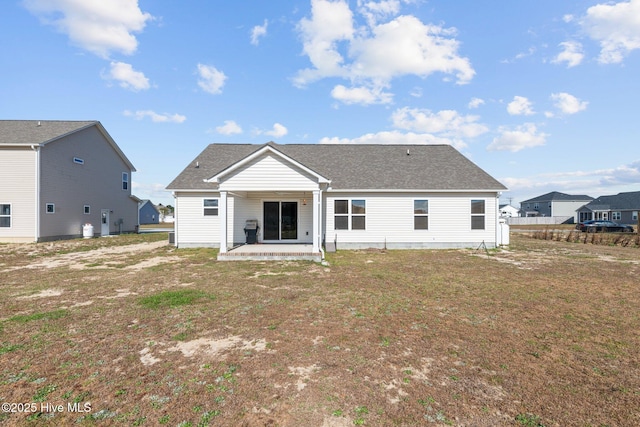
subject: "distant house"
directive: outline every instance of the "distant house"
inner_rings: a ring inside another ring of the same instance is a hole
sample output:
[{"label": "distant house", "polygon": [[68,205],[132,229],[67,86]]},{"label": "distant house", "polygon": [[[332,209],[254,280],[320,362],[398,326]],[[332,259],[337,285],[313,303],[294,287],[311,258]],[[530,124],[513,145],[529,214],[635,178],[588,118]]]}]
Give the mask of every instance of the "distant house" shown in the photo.
[{"label": "distant house", "polygon": [[138,204],[138,216],[140,225],[147,224],[158,224],[160,220],[160,212],[153,204],[150,200],[141,200]]},{"label": "distant house", "polygon": [[99,121],[62,121],[0,120],[0,242],[34,242],[84,236],[86,230],[93,228],[93,233],[99,235],[135,231],[138,221],[137,199],[131,195],[131,178],[135,168]]},{"label": "distant house", "polygon": [[540,216],[549,217],[573,217],[576,221],[576,210],[587,203],[594,199],[585,195],[571,195],[555,191],[521,202],[521,216],[530,217]]},{"label": "distant house", "polygon": [[499,206],[499,213],[500,217],[505,218],[509,218],[516,217],[520,216],[520,210],[508,204],[504,204]]},{"label": "distant house", "polygon": [[580,207],[577,211],[580,222],[588,220],[610,220],[624,224],[635,225],[638,223],[638,213],[640,210],[640,191],[634,192],[625,192],[615,195],[601,196]]},{"label": "distant house", "polygon": [[259,243],[300,243],[312,245],[314,254],[319,252],[323,242],[337,242],[338,248],[433,248],[472,247],[484,243],[488,246],[495,246],[498,239],[498,198],[505,187],[449,145],[406,145],[278,144],[270,142],[262,145],[240,144],[211,144],[185,168],[167,188],[172,191],[175,198],[175,244],[179,247],[219,247],[222,255],[235,245],[246,243],[245,226],[248,220],[257,220],[259,228],[256,236]]}]

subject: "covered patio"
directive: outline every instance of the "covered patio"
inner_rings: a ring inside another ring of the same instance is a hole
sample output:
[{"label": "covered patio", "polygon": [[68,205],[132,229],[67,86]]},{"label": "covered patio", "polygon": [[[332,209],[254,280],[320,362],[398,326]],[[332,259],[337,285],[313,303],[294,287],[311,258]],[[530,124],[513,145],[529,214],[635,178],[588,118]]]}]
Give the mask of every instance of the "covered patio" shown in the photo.
[{"label": "covered patio", "polygon": [[234,247],[224,252],[219,253],[217,259],[220,261],[240,261],[244,260],[249,261],[278,260],[305,260],[317,262],[322,262],[322,253],[318,251],[314,252],[312,244],[247,244]]}]

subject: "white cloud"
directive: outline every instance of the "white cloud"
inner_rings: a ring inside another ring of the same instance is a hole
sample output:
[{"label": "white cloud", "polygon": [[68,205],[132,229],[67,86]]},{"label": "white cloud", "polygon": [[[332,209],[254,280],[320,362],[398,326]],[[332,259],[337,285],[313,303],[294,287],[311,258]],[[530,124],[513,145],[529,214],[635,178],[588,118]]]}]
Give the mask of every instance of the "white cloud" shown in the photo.
[{"label": "white cloud", "polygon": [[153,122],[161,123],[159,122],[183,123],[187,117],[179,114],[172,114],[166,113],[160,114],[155,112],[151,110],[140,110],[133,112],[125,110],[123,114],[128,117],[132,117],[137,120],[141,120],[148,116]]},{"label": "white cloud", "polygon": [[[348,79],[354,87],[349,90],[368,88],[370,93],[382,93],[383,89],[388,88],[392,79],[406,75],[415,75],[423,78],[437,72],[456,76],[458,85],[468,83],[475,73],[468,59],[458,55],[459,42],[454,38],[457,30],[436,25],[426,25],[414,16],[406,15],[400,16],[388,22],[379,24],[377,19],[398,13],[400,1],[366,2],[358,1],[359,10],[367,19],[367,25],[357,28],[354,15],[346,1],[312,0],[311,18],[302,18],[297,27],[303,42],[303,51],[308,57],[313,67],[301,70],[295,75],[294,84],[301,87],[320,79],[334,77]],[[347,96],[347,89],[343,86],[341,90],[345,100],[351,100],[353,96]],[[380,103],[380,98],[372,97],[371,102]]]},{"label": "white cloud", "polygon": [[241,134],[243,131],[242,129],[235,121],[231,120],[226,120],[222,126],[219,126],[215,128],[216,132],[220,134],[227,135]]},{"label": "white cloud", "polygon": [[589,8],[585,17],[582,18],[580,24],[591,38],[599,42],[601,49],[598,61],[604,64],[619,63],[632,51],[640,48],[640,0],[631,0],[614,3],[599,4]]},{"label": "white cloud", "polygon": [[267,32],[268,22],[265,18],[263,26],[258,25],[253,27],[251,33],[251,44],[257,46],[259,43],[260,38],[266,36]]},{"label": "white cloud", "polygon": [[198,85],[206,92],[213,94],[220,94],[227,78],[223,72],[218,70],[213,66],[198,64],[197,66],[199,78],[198,81]]},{"label": "white cloud", "polygon": [[526,97],[518,96],[514,96],[514,100],[507,105],[507,110],[510,115],[533,115],[534,113],[532,108],[532,104]]},{"label": "white cloud", "polygon": [[272,130],[268,131],[260,132],[258,133],[264,133],[265,135],[272,136],[277,138],[282,137],[288,134],[288,130],[286,127],[279,123],[275,123],[273,126]]},{"label": "white cloud", "polygon": [[129,55],[133,54],[137,50],[138,42],[133,33],[141,32],[148,21],[154,18],[148,13],[142,12],[138,5],[138,0],[112,0],[108,1],[100,0],[24,0],[23,3],[29,11],[40,18],[42,22],[52,25],[68,36],[72,43],[103,58],[108,58],[113,51]]},{"label": "white cloud", "polygon": [[573,41],[569,41],[558,44],[564,50],[558,54],[552,61],[554,63],[561,63],[566,62],[568,68],[576,66],[580,64],[584,58],[584,54],[582,50],[582,46],[581,43]]},{"label": "white cloud", "polygon": [[480,117],[471,115],[463,116],[453,110],[444,110],[434,113],[426,109],[413,109],[405,107],[395,111],[392,115],[393,126],[399,129],[415,131],[423,133],[438,134],[443,137],[466,138],[474,138],[488,131],[487,126],[477,122]]},{"label": "white cloud", "polygon": [[471,109],[475,109],[484,104],[485,104],[485,101],[482,99],[475,97],[473,98],[472,98],[468,105],[468,108]]},{"label": "white cloud", "polygon": [[342,85],[336,85],[330,95],[335,99],[347,104],[360,104],[364,105],[375,104],[386,104],[391,103],[393,99],[393,95],[387,92],[383,92],[381,88],[374,88],[360,87],[348,88]]},{"label": "white cloud", "polygon": [[106,74],[103,74],[103,78],[118,81],[121,87],[134,91],[146,90],[150,88],[150,84],[149,81],[142,72],[137,71],[129,64],[121,62],[110,62],[110,71]]},{"label": "white cloud", "polygon": [[399,131],[384,131],[382,132],[366,134],[356,138],[351,138],[325,137],[320,140],[320,144],[421,144],[425,145],[432,144],[447,144],[452,145],[458,149],[462,149],[466,147],[465,143],[461,141],[455,141],[445,138],[438,137],[431,134],[422,134],[410,132],[407,133]]},{"label": "white cloud", "polygon": [[547,134],[539,133],[535,125],[530,122],[512,129],[507,127],[499,127],[500,136],[494,138],[492,142],[487,148],[490,151],[507,151],[516,152],[526,148],[530,148],[544,145],[546,142]]},{"label": "white cloud", "polygon": [[566,114],[574,114],[584,110],[587,108],[588,102],[586,101],[582,101],[570,94],[563,92],[559,93],[555,93],[551,95],[551,99],[556,102],[554,105],[563,113]]}]

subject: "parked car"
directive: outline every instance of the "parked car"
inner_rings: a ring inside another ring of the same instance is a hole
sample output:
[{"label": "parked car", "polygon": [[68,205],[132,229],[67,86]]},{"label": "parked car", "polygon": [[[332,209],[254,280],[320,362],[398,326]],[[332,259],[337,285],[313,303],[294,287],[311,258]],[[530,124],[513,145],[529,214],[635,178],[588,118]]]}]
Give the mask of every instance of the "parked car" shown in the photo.
[{"label": "parked car", "polygon": [[634,228],[629,225],[620,224],[612,221],[601,220],[599,221],[593,221],[590,223],[585,225],[582,231],[591,232],[633,232]]},{"label": "parked car", "polygon": [[595,220],[585,220],[587,221],[580,222],[577,224],[575,228],[580,231],[585,232],[587,227],[591,224],[597,221]]}]

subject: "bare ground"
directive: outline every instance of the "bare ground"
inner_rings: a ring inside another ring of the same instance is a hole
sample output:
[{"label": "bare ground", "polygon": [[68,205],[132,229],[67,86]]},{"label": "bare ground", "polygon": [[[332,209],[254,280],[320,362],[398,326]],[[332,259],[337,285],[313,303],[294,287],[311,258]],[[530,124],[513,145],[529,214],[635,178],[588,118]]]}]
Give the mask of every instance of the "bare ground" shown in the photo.
[{"label": "bare ground", "polygon": [[[445,425],[476,426],[640,426],[640,291],[637,278],[640,271],[640,249],[535,240],[514,234],[508,250],[394,251],[341,251],[328,257],[329,266],[305,262],[216,262],[214,250],[175,250],[153,236],[82,240],[32,245],[0,245],[0,402],[16,404],[0,414],[0,425],[93,425],[340,426],[360,425],[383,426]],[[161,299],[169,295],[193,297],[185,300]],[[159,307],[148,303],[159,296]]]}]

